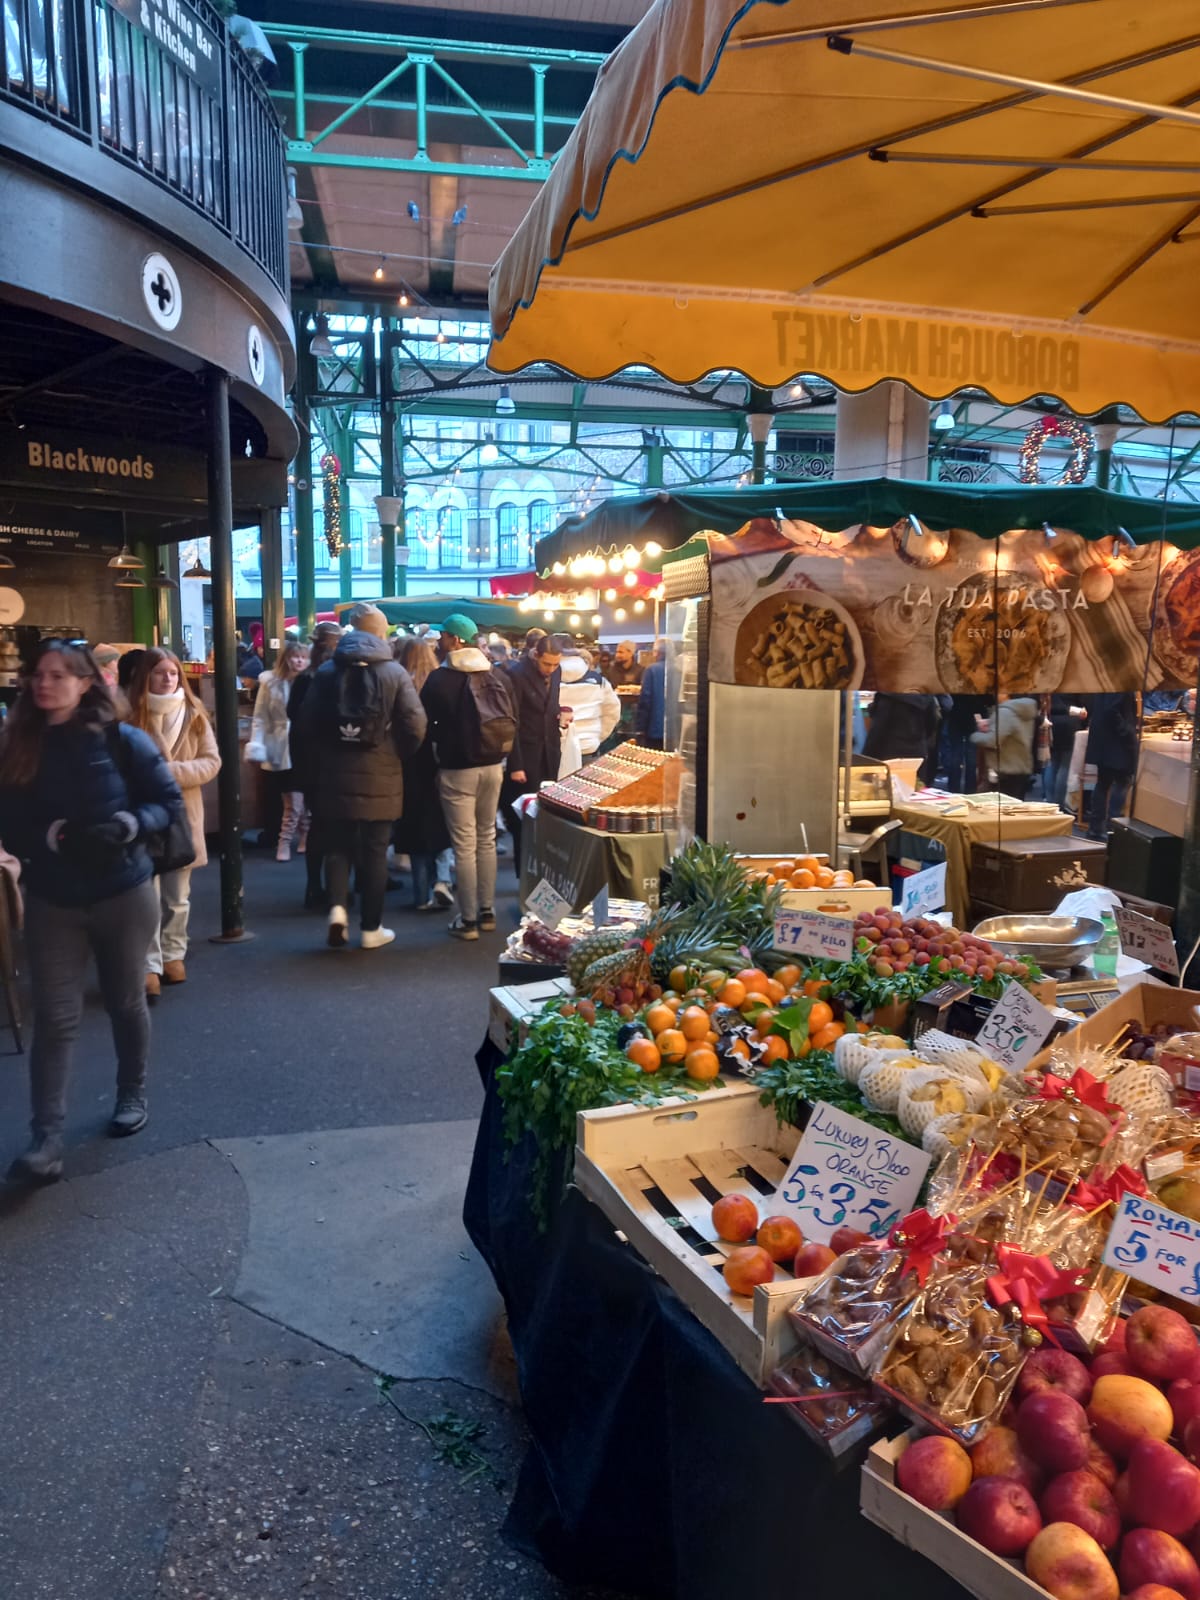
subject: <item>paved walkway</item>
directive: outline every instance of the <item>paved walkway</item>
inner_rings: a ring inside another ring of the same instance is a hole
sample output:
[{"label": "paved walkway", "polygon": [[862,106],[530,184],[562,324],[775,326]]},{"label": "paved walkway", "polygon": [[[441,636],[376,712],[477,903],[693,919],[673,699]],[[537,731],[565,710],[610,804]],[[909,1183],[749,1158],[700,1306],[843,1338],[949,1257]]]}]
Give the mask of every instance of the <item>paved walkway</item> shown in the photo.
[{"label": "paved walkway", "polygon": [[[468,1600],[585,1600],[508,1547],[497,1534],[525,1445],[500,1302],[460,1223],[461,1200],[481,1093],[474,1067],[502,932],[465,946],[447,938],[444,916],[418,917],[388,895],[397,944],[374,953],[324,950],[321,918],[301,912],[303,864],[279,865],[251,854],[247,866],[248,923],[258,937],[236,948],[208,944],[217,922],[215,865],[197,876],[189,980],[155,1007],[151,1125],[133,1141],[104,1138],[114,1079],[106,1021],[92,994],[79,1046],[69,1125],[68,1181],[35,1193],[0,1188],[0,1311],[4,1444],[0,1457],[0,1594],[10,1600],[397,1600],[449,1591]],[[23,1146],[27,1116],[24,1058],[0,1053],[0,1171]],[[502,928],[516,917],[500,895]]]}]

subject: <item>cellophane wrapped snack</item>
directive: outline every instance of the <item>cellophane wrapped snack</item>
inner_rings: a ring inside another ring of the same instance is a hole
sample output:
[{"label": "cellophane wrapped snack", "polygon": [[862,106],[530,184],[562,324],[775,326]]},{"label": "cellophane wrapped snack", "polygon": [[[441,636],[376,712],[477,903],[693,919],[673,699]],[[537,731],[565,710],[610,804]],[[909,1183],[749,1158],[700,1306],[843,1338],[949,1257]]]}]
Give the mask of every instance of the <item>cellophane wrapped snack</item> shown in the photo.
[{"label": "cellophane wrapped snack", "polygon": [[1009,1398],[1025,1354],[1017,1328],[988,1300],[987,1283],[995,1263],[970,1259],[980,1251],[990,1258],[989,1248],[961,1233],[951,1240],[946,1252],[936,1261],[926,1286],[917,1293],[898,1323],[876,1372],[876,1384],[910,1415],[970,1445],[994,1423]]},{"label": "cellophane wrapped snack", "polygon": [[906,1266],[906,1252],[882,1242],[860,1246],[841,1255],[791,1307],[788,1314],[798,1331],[821,1352],[861,1375],[870,1375],[873,1362],[887,1338],[888,1330],[919,1288],[917,1273]]},{"label": "cellophane wrapped snack", "polygon": [[813,1348],[804,1345],[769,1377],[769,1391],[790,1401],[784,1409],[822,1449],[837,1459],[884,1429],[893,1409],[867,1380],[844,1369]]}]

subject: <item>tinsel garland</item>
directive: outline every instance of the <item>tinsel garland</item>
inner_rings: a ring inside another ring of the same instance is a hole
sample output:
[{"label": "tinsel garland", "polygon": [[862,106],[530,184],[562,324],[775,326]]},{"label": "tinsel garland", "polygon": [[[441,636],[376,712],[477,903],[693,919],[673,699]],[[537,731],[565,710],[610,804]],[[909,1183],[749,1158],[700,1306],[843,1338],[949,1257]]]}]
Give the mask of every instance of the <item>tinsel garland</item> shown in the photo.
[{"label": "tinsel garland", "polygon": [[1080,485],[1085,482],[1090,468],[1094,442],[1091,428],[1076,419],[1046,416],[1041,418],[1030,427],[1023,440],[1019,454],[1019,475],[1021,483],[1041,484],[1040,471],[1041,452],[1048,440],[1058,437],[1068,440],[1073,450],[1062,473],[1054,482],[1059,485]]},{"label": "tinsel garland", "polygon": [[331,556],[338,557],[344,547],[342,534],[341,467],[340,458],[332,452],[328,452],[321,457],[320,464],[323,481],[324,536]]}]

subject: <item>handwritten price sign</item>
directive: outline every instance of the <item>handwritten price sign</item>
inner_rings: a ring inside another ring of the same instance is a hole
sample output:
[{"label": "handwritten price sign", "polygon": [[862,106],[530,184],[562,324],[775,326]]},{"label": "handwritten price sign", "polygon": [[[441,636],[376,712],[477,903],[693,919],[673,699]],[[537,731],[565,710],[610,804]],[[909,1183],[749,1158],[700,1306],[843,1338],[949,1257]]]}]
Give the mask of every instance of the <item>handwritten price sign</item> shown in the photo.
[{"label": "handwritten price sign", "polygon": [[861,1120],[822,1102],[817,1103],[773,1203],[795,1218],[806,1240],[828,1243],[835,1230],[845,1224],[880,1237],[913,1208],[932,1158],[928,1154],[884,1133]]},{"label": "handwritten price sign", "polygon": [[814,911],[797,910],[778,913],[775,919],[775,948],[789,953],[840,960],[851,959],[854,949],[854,922]]},{"label": "handwritten price sign", "polygon": [[1104,1248],[1102,1261],[1146,1284],[1189,1301],[1200,1301],[1200,1224],[1160,1205],[1152,1197],[1144,1198],[1127,1193],[1123,1198]]},{"label": "handwritten price sign", "polygon": [[947,863],[943,862],[922,871],[915,873],[903,880],[900,909],[903,917],[907,920],[940,910],[945,906]]},{"label": "handwritten price sign", "polygon": [[546,878],[542,878],[526,898],[526,910],[537,916],[542,923],[552,930],[556,929],[561,921],[571,910],[571,902],[558,893]]},{"label": "handwritten price sign", "polygon": [[1164,924],[1123,907],[1115,907],[1113,913],[1118,929],[1121,948],[1126,955],[1171,976],[1179,976],[1178,956],[1171,929]]},{"label": "handwritten price sign", "polygon": [[975,1039],[979,1049],[1007,1066],[1013,1072],[1020,1072],[1042,1048],[1056,1021],[1053,1014],[1016,981],[1010,981],[1000,999],[996,1002]]}]

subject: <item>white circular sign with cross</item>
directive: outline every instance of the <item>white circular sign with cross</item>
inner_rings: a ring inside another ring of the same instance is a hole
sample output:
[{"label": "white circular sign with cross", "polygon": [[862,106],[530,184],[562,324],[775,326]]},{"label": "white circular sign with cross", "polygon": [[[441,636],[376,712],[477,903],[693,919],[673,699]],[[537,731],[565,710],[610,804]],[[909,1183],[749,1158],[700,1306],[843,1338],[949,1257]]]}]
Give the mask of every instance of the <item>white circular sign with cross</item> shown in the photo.
[{"label": "white circular sign with cross", "polygon": [[252,323],[247,330],[247,355],[250,374],[257,387],[262,387],[266,374],[266,362],[264,336],[261,329]]},{"label": "white circular sign with cross", "polygon": [[183,311],[182,291],[175,269],[163,254],[155,252],[146,257],[142,270],[142,291],[149,312],[158,326],[167,331],[173,331],[179,323]]}]

